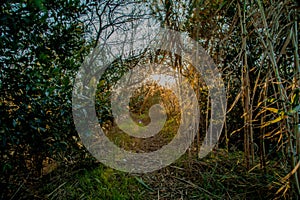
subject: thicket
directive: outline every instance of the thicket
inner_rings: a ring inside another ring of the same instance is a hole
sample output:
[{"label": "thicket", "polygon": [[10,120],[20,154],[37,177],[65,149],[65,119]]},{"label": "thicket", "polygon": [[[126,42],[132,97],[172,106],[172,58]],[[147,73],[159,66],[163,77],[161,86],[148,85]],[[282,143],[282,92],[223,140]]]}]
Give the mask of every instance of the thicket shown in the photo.
[{"label": "thicket", "polygon": [[[230,152],[238,149],[244,151],[244,164],[249,169],[253,167],[255,159],[259,159],[262,172],[269,160],[277,160],[283,167],[287,176],[281,178],[279,193],[283,195],[290,191],[295,195],[300,194],[300,147],[299,114],[300,107],[299,22],[299,2],[291,0],[273,1],[253,0],[237,1],[215,0],[211,1],[195,0],[179,1],[175,0],[131,2],[117,1],[96,1],[32,0],[13,1],[8,0],[0,2],[0,95],[0,119],[1,189],[8,193],[16,189],[14,183],[19,180],[42,176],[43,162],[50,160],[63,164],[75,163],[91,157],[82,145],[73,124],[72,113],[72,89],[75,74],[90,49],[98,45],[97,40],[105,41],[115,29],[134,20],[152,16],[163,26],[179,31],[183,31],[203,46],[214,60],[222,74],[227,89],[227,112],[226,121],[219,146]],[[99,115],[101,121],[112,120],[108,101],[110,85],[128,68],[120,69],[113,65],[109,69],[116,77],[111,76],[99,82],[98,92],[101,93],[95,105],[104,109]],[[200,76],[193,76],[192,67],[186,76],[192,81],[203,87],[203,82]],[[124,7],[136,7],[129,16],[125,13]],[[207,119],[204,106],[201,119]],[[142,3],[149,5],[142,7],[144,12],[138,12]],[[178,69],[187,67],[178,61]],[[206,127],[207,120],[203,120],[201,125]],[[204,90],[201,98],[205,99],[206,95]],[[196,143],[202,141],[196,138]]]}]

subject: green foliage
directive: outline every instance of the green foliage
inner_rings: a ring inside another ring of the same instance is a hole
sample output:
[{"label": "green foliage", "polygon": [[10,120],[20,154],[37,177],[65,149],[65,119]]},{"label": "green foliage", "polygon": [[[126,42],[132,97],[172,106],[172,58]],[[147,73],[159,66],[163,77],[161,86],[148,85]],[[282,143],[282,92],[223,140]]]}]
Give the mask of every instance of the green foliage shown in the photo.
[{"label": "green foliage", "polygon": [[[235,150],[244,148],[245,153],[252,154],[252,164],[257,163],[255,159],[259,158],[263,171],[268,163],[278,159],[286,172],[293,172],[285,176],[279,173],[277,181],[274,171],[269,175],[253,175],[239,164],[240,160],[235,164],[224,162],[220,167],[209,165],[209,170],[200,174],[204,190],[215,190],[214,195],[198,190],[192,192],[195,198],[211,198],[215,195],[223,196],[226,192],[235,190],[244,194],[239,198],[247,198],[247,192],[254,195],[253,191],[263,187],[262,196],[269,189],[265,186],[273,181],[280,186],[277,194],[284,196],[290,190],[299,190],[300,171],[298,167],[300,138],[298,128],[300,111],[298,36],[298,6],[293,0],[282,1],[277,4],[267,1],[257,1],[195,0],[187,1],[169,0],[163,1],[149,0],[143,9],[149,8],[156,19],[164,26],[185,32],[204,47],[221,70],[227,90],[227,100],[229,106],[224,134],[221,139],[221,147],[226,139],[226,148]],[[0,157],[1,199],[7,199],[5,195],[14,193],[20,185],[18,181],[26,178],[40,177],[45,158],[52,158],[60,164],[78,161],[86,156],[73,125],[71,98],[73,79],[84,57],[95,43],[95,38],[88,38],[87,34],[97,32],[97,39],[106,38],[123,23],[142,18],[139,8],[129,15],[122,13],[124,9],[118,10],[119,6],[135,6],[134,2],[119,1],[41,0],[5,0],[0,2]],[[109,169],[101,168],[76,174],[72,180],[47,188],[49,198],[81,198],[92,199],[97,198],[122,199],[139,198],[138,193],[131,194],[128,188],[135,184],[149,185],[141,179],[135,179]],[[98,85],[96,100],[96,109],[101,125],[113,120],[110,102],[110,90],[122,75],[146,57],[143,53],[136,57],[126,61],[119,58],[109,66]],[[181,63],[170,55],[169,59],[177,63],[197,92],[201,114],[200,125],[202,129],[197,142],[201,143],[200,139],[205,132],[209,121],[210,107],[207,102],[208,89],[201,85],[203,81],[187,63]],[[149,90],[147,86],[134,94],[130,103],[132,118],[143,122],[142,126],[149,122],[148,110],[152,105],[161,101],[171,101],[175,98],[164,99],[159,89],[147,98]],[[157,145],[164,139],[170,141],[178,127],[179,116],[169,117],[178,111],[169,107],[167,121],[162,132],[163,137],[149,141]],[[133,139],[113,127],[112,134],[117,145],[126,148],[122,143],[132,140],[139,150],[153,150],[151,146],[146,147],[142,141]],[[257,183],[249,189],[244,187],[248,182]],[[281,153],[274,158],[272,152],[281,149]],[[248,133],[252,137],[251,141],[245,142]],[[191,164],[181,166],[189,171]],[[101,28],[94,24],[95,19],[99,21]],[[165,55],[152,55],[165,58],[166,53],[160,52]],[[221,171],[224,166],[231,170]],[[12,186],[5,190],[4,184]],[[245,131],[245,135],[239,134],[241,130]],[[271,142],[264,138],[273,138]],[[286,160],[291,160],[289,165]]]},{"label": "green foliage", "polygon": [[[0,73],[0,98],[1,102],[0,125],[1,174],[8,178],[10,173],[31,172],[38,177],[41,173],[43,158],[52,157],[58,160],[71,159],[73,150],[78,149],[73,136],[78,137],[72,123],[71,100],[71,94],[74,74],[82,62],[81,57],[87,52],[88,48],[84,47],[83,31],[77,16],[82,11],[78,1],[67,2],[63,1],[52,1],[37,0],[33,1],[23,1],[16,3],[8,1],[1,3],[0,14],[1,18],[0,29],[1,34],[0,43],[1,66]],[[58,155],[66,155],[61,157]]]}]

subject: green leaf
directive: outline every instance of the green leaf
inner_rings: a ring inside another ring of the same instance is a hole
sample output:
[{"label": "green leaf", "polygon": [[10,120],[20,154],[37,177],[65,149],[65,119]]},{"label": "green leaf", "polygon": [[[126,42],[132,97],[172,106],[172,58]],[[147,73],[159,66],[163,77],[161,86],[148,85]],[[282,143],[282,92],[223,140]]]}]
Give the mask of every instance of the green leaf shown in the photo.
[{"label": "green leaf", "polygon": [[136,180],[147,189],[153,192],[155,191],[147,185],[141,178],[137,177],[135,177]]},{"label": "green leaf", "polygon": [[290,115],[297,113],[300,109],[300,104],[296,106],[287,113]]}]

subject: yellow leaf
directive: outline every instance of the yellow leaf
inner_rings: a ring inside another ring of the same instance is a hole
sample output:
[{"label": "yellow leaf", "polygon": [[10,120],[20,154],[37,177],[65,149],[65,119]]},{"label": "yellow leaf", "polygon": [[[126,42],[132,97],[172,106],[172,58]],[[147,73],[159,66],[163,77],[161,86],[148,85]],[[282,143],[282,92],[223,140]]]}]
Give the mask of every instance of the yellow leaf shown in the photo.
[{"label": "yellow leaf", "polygon": [[296,93],[292,96],[291,101],[292,105],[293,104],[295,100],[297,93]]},{"label": "yellow leaf", "polygon": [[276,100],[275,98],[271,98],[267,100],[267,102],[272,103]]},{"label": "yellow leaf", "polygon": [[284,115],[282,115],[277,118],[269,122],[272,123],[270,124],[276,123],[280,121],[284,118]]},{"label": "yellow leaf", "polygon": [[266,110],[262,110],[254,117],[256,118],[262,114],[262,113],[266,112]]},{"label": "yellow leaf", "polygon": [[240,128],[236,130],[234,130],[234,131],[230,133],[230,137],[231,136],[236,133],[241,131],[244,127],[243,127],[241,128]]},{"label": "yellow leaf", "polygon": [[258,103],[257,106],[258,107],[263,103],[265,102],[262,101]]},{"label": "yellow leaf", "polygon": [[278,142],[278,145],[282,139],[283,135],[281,134],[277,142]]},{"label": "yellow leaf", "polygon": [[285,115],[282,115],[277,118],[271,121],[266,122],[265,124],[261,126],[262,128],[270,125],[278,122],[285,118]]},{"label": "yellow leaf", "polygon": [[276,114],[278,113],[278,109],[274,108],[270,108],[266,107],[265,109],[272,112]]},{"label": "yellow leaf", "polygon": [[280,130],[274,133],[273,131],[265,134],[264,137],[273,137],[281,133],[282,132],[281,128]]},{"label": "yellow leaf", "polygon": [[256,116],[257,118],[259,116],[268,110],[269,111],[273,112],[273,113],[277,114],[279,110],[275,108],[269,107],[271,108],[265,107],[264,109],[259,112]]},{"label": "yellow leaf", "polygon": [[230,108],[227,112],[228,113],[232,110],[237,103],[242,93],[242,91],[240,91],[238,95],[236,97],[233,103]]},{"label": "yellow leaf", "polygon": [[241,118],[245,117],[248,113],[246,111],[241,117]]}]

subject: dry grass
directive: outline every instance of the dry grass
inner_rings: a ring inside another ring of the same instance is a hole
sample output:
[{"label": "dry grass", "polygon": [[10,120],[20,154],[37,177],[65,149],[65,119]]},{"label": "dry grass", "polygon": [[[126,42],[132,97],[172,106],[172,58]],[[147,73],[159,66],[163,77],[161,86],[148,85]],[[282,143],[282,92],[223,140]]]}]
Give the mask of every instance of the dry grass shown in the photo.
[{"label": "dry grass", "polygon": [[[276,161],[267,163],[267,172],[265,175],[258,165],[250,170],[247,170],[243,163],[243,153],[237,152],[228,153],[223,150],[216,150],[203,160],[196,159],[196,152],[188,152],[172,165],[155,172],[146,174],[130,174],[117,171],[106,167],[99,163],[88,164],[78,163],[72,166],[61,166],[51,173],[38,180],[20,184],[14,199],[116,199],[220,199],[273,199],[277,197],[281,197],[282,193],[276,194],[278,189],[288,183],[281,183],[280,180],[284,173]],[[285,198],[292,198],[287,192]]]}]

